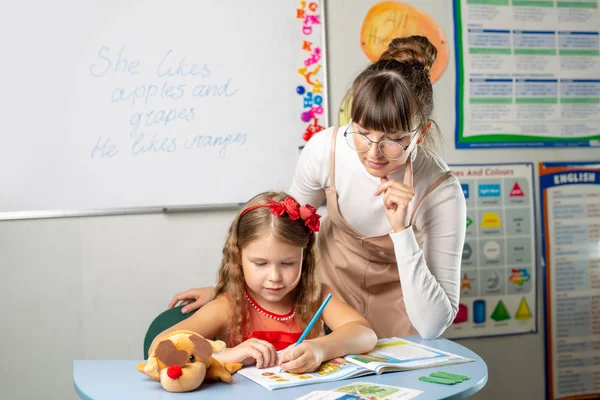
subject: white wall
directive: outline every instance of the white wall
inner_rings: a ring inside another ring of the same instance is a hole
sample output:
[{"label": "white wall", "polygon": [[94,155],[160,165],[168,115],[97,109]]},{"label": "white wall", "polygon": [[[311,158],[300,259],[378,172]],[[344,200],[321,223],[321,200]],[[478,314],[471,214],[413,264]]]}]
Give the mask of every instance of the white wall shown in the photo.
[{"label": "white wall", "polygon": [[72,385],[72,360],[77,359],[142,359],[144,333],[152,320],[165,307],[173,294],[191,286],[209,285],[214,281],[224,237],[234,211],[221,212],[157,215],[142,215],[15,221],[0,222],[0,289],[3,299],[0,303],[1,326],[0,335],[0,352],[5,360],[0,365],[0,399],[76,398]]},{"label": "white wall", "polygon": [[[0,367],[0,399],[75,398],[71,376],[73,359],[141,359],[143,337],[152,318],[166,306],[172,295],[189,287],[208,285],[214,281],[225,233],[234,214],[232,210],[207,212],[10,221],[0,221],[0,327],[0,354],[4,355]],[[544,399],[544,356],[542,319],[538,317],[540,330],[537,334],[466,340],[459,342],[483,356],[489,367],[489,384],[475,398],[498,399]],[[374,0],[330,0],[327,9],[328,57],[331,116],[335,117],[344,92],[354,76],[367,61],[359,47],[358,34],[363,17]],[[447,70],[435,87],[437,112],[436,117],[445,137],[445,158],[450,163],[547,161],[599,159],[591,149],[499,150],[454,150],[454,61],[451,57]],[[450,41],[452,37],[451,1],[431,0],[411,2],[437,19]],[[538,281],[538,311],[541,315],[541,281]]]}]

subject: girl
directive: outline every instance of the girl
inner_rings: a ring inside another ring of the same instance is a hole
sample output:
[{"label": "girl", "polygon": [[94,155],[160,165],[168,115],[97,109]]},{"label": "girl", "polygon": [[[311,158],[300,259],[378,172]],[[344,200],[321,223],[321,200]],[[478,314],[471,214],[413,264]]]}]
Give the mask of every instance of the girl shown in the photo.
[{"label": "girl", "polygon": [[213,356],[223,363],[242,362],[247,365],[255,363],[258,368],[270,367],[278,364],[286,371],[298,373],[315,371],[323,361],[353,353],[369,352],[375,345],[377,338],[366,319],[334,295],[322,313],[322,319],[333,332],[323,337],[321,328],[314,327],[302,344],[293,347],[330,290],[320,285],[316,268],[315,235],[320,225],[319,216],[311,206],[300,207],[296,201],[284,193],[264,193],[254,197],[240,211],[231,225],[223,253],[216,290],[217,297],[192,316],[160,334],[152,343],[151,352],[162,335],[177,329],[192,330],[211,340],[218,336],[228,344],[228,349]]},{"label": "girl", "polygon": [[[358,75],[351,88],[351,122],[346,126],[329,128],[313,136],[303,148],[289,192],[302,203],[319,204],[327,197],[327,217],[319,234],[320,268],[323,280],[342,296],[344,300],[368,319],[379,337],[419,335],[426,339],[438,337],[452,322],[458,310],[461,260],[466,230],[466,205],[461,187],[444,162],[430,150],[436,131],[432,129],[433,93],[429,72],[436,57],[436,48],[423,36],[393,39],[381,57]],[[190,289],[175,296],[169,306],[194,301],[181,311],[188,312],[199,307],[213,296],[213,288]]]}]

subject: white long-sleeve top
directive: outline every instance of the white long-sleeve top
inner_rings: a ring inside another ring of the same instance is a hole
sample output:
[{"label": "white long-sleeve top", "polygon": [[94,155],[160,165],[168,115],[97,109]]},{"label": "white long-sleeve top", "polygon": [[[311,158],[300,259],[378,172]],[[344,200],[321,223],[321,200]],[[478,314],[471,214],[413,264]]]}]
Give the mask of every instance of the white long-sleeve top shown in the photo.
[{"label": "white long-sleeve top", "polygon": [[[355,151],[348,146],[343,135],[346,126],[341,126],[338,131],[335,158],[335,182],[340,212],[345,220],[359,233],[367,237],[389,233],[394,245],[396,259],[401,261],[398,266],[406,310],[412,324],[423,339],[439,337],[453,321],[458,309],[460,289],[460,268],[466,228],[466,204],[460,184],[454,176],[448,178],[424,199],[417,209],[413,223],[426,236],[421,249],[411,227],[401,232],[390,233],[392,229],[384,210],[383,195],[373,196],[380,183],[380,178],[370,175],[360,161]],[[324,189],[330,186],[330,159],[333,128],[329,128],[312,137],[302,151],[296,169],[290,192],[301,204],[308,203],[315,206],[322,204],[325,196]],[[448,170],[448,166],[440,159],[421,150],[413,160],[413,184],[417,199],[442,175]],[[404,166],[387,177],[402,182],[404,177]],[[412,214],[415,200],[408,207],[408,215]]]}]

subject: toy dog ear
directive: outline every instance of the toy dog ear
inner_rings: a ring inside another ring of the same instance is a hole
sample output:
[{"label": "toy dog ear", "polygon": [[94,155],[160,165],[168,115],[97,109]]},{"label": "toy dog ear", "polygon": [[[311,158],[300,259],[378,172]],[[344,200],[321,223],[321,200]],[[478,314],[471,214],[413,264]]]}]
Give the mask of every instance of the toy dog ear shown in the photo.
[{"label": "toy dog ear", "polygon": [[148,375],[152,375],[158,368],[156,357],[152,356],[150,357],[149,357],[145,366],[144,367],[144,372]]},{"label": "toy dog ear", "polygon": [[178,350],[175,346],[171,341],[167,339],[159,343],[155,351],[156,358],[164,364],[168,366],[176,365],[181,367],[187,363],[189,356],[187,352],[183,350]]},{"label": "toy dog ear", "polygon": [[190,338],[191,342],[195,345],[194,353],[197,357],[204,361],[208,361],[213,353],[213,349],[210,343],[205,339],[199,336],[195,335],[191,335]]},{"label": "toy dog ear", "polygon": [[153,355],[148,358],[147,363],[142,363],[138,364],[137,369],[139,371],[143,373],[148,376],[154,380],[158,381],[159,379],[158,367],[156,359],[157,358]]},{"label": "toy dog ear", "polygon": [[226,343],[220,340],[215,340],[217,341],[209,341],[211,345],[212,349],[214,353],[217,353],[225,349],[226,347]]}]

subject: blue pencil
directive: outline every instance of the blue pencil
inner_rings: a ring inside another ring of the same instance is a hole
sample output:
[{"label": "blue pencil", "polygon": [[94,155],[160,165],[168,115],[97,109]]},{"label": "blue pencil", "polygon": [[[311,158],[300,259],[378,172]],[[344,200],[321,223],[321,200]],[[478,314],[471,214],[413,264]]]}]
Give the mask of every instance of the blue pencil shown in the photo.
[{"label": "blue pencil", "polygon": [[[300,345],[311,330],[319,318],[323,311],[325,307],[331,299],[332,295],[333,294],[329,293],[316,313],[296,343],[294,347]],[[280,374],[282,371],[282,369],[280,369]]]}]

